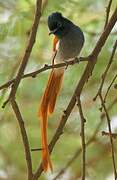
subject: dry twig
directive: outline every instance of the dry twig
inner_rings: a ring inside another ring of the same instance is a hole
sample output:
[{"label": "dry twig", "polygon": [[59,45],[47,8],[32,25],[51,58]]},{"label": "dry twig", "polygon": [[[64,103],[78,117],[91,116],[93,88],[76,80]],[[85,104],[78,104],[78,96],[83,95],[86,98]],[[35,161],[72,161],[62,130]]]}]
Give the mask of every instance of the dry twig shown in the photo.
[{"label": "dry twig", "polygon": [[[116,51],[117,45],[117,40],[116,40],[113,47],[113,50],[108,63],[104,72],[102,75],[102,80],[100,86],[96,95],[93,99],[95,101],[98,96],[102,93],[102,90],[106,77],[109,70],[113,61],[114,56]],[[104,99],[105,101],[108,92],[107,91]],[[113,80],[112,83],[109,87],[108,90],[109,91],[109,90],[113,83]],[[115,81],[115,78],[114,79]]]},{"label": "dry twig", "polygon": [[81,120],[81,132],[82,146],[82,180],[85,180],[86,168],[86,152],[85,137],[85,123],[86,121],[84,117],[81,103],[80,97],[76,97],[77,101],[77,105],[79,109],[79,112]]},{"label": "dry twig", "polygon": [[111,146],[112,158],[113,166],[114,170],[115,180],[117,180],[117,173],[116,168],[115,157],[114,150],[113,139],[111,135],[112,135],[111,126],[110,122],[110,118],[106,107],[102,96],[101,93],[99,96],[101,101],[102,107],[105,113],[107,120],[108,127],[110,136],[109,135],[110,139]]},{"label": "dry twig", "polygon": [[108,132],[102,131],[102,136],[112,136],[112,138],[116,139],[117,137],[117,133],[113,133],[111,134]]},{"label": "dry twig", "polygon": [[[108,111],[110,111],[112,108],[117,102],[117,96],[111,103],[108,107],[107,110]],[[103,112],[101,115],[101,119],[103,119],[105,117],[105,113]]]},{"label": "dry twig", "polygon": [[105,28],[108,23],[110,11],[112,3],[112,0],[109,0],[108,7],[107,5],[106,12],[106,18],[104,28],[105,30]]},{"label": "dry twig", "polygon": [[109,86],[108,87],[104,97],[104,102],[106,102],[107,94],[108,96],[109,91],[111,88],[117,77],[117,73],[112,80]]},{"label": "dry twig", "polygon": [[11,104],[17,120],[18,120],[19,125],[21,133],[24,146],[25,153],[26,163],[27,161],[28,176],[28,180],[31,180],[32,178],[32,174],[33,176],[32,171],[32,162],[31,158],[30,149],[28,138],[24,124],[24,122],[22,118],[22,116],[19,109],[17,102],[13,99],[12,98]]},{"label": "dry twig", "polygon": [[[45,71],[50,69],[63,67],[67,65],[66,64],[68,65],[66,66],[71,65],[84,61],[88,61],[88,58],[87,60],[88,57],[79,57],[81,58],[76,58],[73,60],[63,63],[56,64],[52,65],[48,65],[46,64],[41,68],[37,70],[30,73],[28,73],[24,75],[22,75],[21,79],[27,78],[30,77],[34,78],[39,74]],[[3,88],[8,88],[10,86],[14,83],[16,79],[15,78],[11,80],[10,80],[2,85],[0,86],[0,90],[5,89]]]}]

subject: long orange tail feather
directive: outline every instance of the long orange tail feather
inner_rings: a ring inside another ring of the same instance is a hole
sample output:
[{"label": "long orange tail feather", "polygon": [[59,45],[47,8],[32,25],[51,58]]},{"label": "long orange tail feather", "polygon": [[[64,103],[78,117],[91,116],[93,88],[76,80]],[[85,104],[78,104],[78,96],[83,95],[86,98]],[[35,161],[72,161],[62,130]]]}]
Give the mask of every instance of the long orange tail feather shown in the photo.
[{"label": "long orange tail feather", "polygon": [[39,116],[41,119],[41,125],[42,143],[42,163],[44,171],[46,171],[50,168],[52,172],[52,165],[49,153],[48,145],[47,140],[47,133],[48,115],[52,113],[53,113],[55,106],[56,100],[60,90],[62,82],[64,71],[63,69],[54,69],[53,71],[52,69],[46,88],[44,94],[42,98],[41,104],[39,110]]}]

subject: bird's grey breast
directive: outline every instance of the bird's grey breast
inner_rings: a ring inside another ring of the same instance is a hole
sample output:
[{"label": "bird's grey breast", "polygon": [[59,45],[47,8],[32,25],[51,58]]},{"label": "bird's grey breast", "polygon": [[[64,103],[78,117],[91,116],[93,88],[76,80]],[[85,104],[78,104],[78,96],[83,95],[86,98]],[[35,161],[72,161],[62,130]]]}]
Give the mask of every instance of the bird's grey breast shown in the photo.
[{"label": "bird's grey breast", "polygon": [[80,52],[83,46],[84,42],[84,36],[82,31],[81,31],[79,27],[74,25],[72,28],[71,27],[69,31],[61,40],[60,38],[58,51],[57,53],[57,57],[56,57],[59,61],[66,60],[76,57]]}]

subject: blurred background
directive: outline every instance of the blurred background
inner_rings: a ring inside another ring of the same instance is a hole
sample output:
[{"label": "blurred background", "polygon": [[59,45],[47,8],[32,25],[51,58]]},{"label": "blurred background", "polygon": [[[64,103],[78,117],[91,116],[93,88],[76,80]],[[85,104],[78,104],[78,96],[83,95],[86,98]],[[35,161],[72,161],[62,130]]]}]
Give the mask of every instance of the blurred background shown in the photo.
[{"label": "blurred background", "polygon": [[[36,40],[30,59],[26,68],[25,73],[31,72],[41,67],[45,64],[51,64],[52,48],[52,43],[53,37],[48,35],[47,18],[49,14],[56,11],[60,11],[65,16],[70,19],[83,30],[85,37],[85,45],[80,55],[85,56],[89,55],[94,47],[104,27],[105,19],[105,13],[108,2],[107,0],[89,0],[69,0],[65,1],[61,0],[57,1],[53,0],[43,0],[43,7],[42,14]],[[88,180],[113,180],[113,171],[111,153],[110,142],[108,137],[101,134],[102,131],[108,131],[107,122],[104,115],[101,116],[99,98],[94,103],[93,99],[97,91],[101,81],[101,76],[109,60],[117,34],[117,23],[102,50],[92,76],[86,85],[82,93],[82,97],[83,109],[86,120],[85,127],[87,141],[92,137],[99,124],[99,126],[91,143],[87,147],[87,159],[86,172]],[[35,0],[0,0],[0,86],[14,77],[17,71],[25,49],[31,28],[35,10]],[[18,125],[10,105],[7,105],[5,109],[2,109],[2,105],[8,96],[10,89],[5,89],[0,91],[0,179],[9,180],[26,180],[26,165],[22,141]],[[47,81],[49,71],[45,71],[37,76],[36,78],[27,78],[21,81],[17,94],[17,100],[25,122],[31,148],[36,148],[41,147],[40,126],[37,114],[39,103]],[[80,126],[80,119],[77,106],[76,106],[70,116],[64,129],[63,135],[61,137],[54,148],[52,155],[52,159],[54,166],[54,174],[46,174],[41,176],[40,180],[50,180],[56,176],[60,171],[60,170],[66,166],[67,162],[71,160],[81,147]],[[67,106],[73,93],[77,83],[81,76],[87,62],[84,62],[67,68],[65,75],[63,86],[60,96],[57,101],[57,105],[54,114],[49,118],[48,138],[51,139],[59,123],[62,112]],[[59,179],[64,180],[76,180],[81,178],[81,154],[77,156],[77,153],[75,158]],[[105,93],[116,72],[117,66],[117,53],[116,53],[111,67],[104,85],[103,93]],[[113,107],[110,108],[109,113],[111,120],[113,132],[117,132],[117,110],[116,103],[114,103]],[[109,106],[117,99],[117,90],[112,86],[111,90],[108,95],[106,105]],[[41,160],[41,151],[37,152],[32,152],[33,169],[35,171]],[[116,1],[113,1],[110,14],[112,13],[116,5]],[[114,143],[116,151],[117,149],[117,143],[115,138]]]}]

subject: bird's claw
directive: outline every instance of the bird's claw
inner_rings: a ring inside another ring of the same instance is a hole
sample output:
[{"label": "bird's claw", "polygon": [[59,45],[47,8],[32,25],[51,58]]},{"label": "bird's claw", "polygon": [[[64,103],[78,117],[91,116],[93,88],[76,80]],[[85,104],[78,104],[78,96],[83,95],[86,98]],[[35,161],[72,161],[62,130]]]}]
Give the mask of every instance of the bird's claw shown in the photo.
[{"label": "bird's claw", "polygon": [[68,68],[68,64],[66,60],[64,60],[65,65],[66,63],[65,70]]}]

